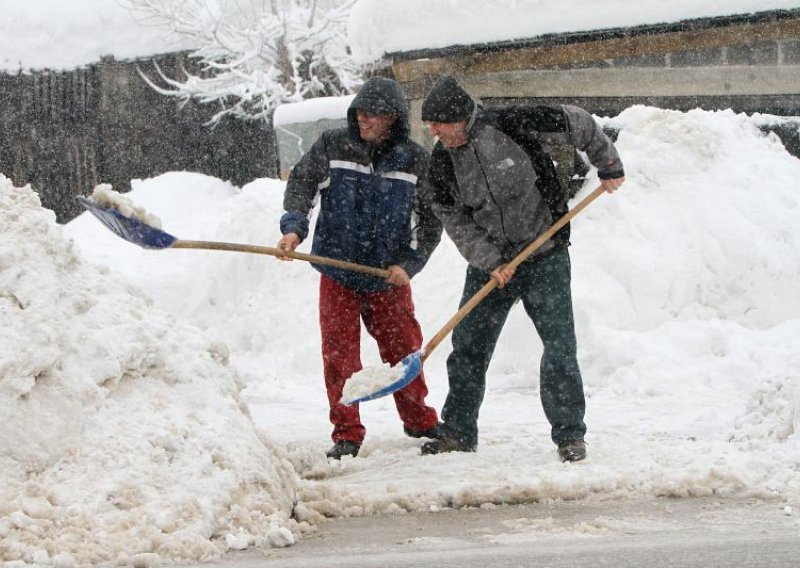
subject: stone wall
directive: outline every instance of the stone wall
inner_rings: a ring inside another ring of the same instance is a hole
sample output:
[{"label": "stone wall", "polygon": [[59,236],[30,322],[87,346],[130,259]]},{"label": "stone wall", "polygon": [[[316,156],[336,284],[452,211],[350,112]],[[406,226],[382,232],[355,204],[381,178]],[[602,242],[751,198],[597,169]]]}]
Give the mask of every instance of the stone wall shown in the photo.
[{"label": "stone wall", "polygon": [[[0,74],[0,171],[19,185],[30,183],[39,194],[44,206],[53,210],[60,222],[66,222],[82,211],[73,196],[88,193],[98,182],[111,183],[117,191],[128,191],[130,179],[151,177],[169,171],[193,171],[215,176],[242,185],[256,177],[277,177],[277,157],[274,133],[267,123],[225,119],[212,128],[205,124],[217,109],[192,102],[186,104],[154,92],[140,77],[138,69],[155,77],[152,60],[122,61],[107,58],[96,64],[70,71],[59,72],[45,71],[14,75]],[[182,69],[192,64],[185,53],[177,53],[154,58],[168,76],[178,76]]]}]

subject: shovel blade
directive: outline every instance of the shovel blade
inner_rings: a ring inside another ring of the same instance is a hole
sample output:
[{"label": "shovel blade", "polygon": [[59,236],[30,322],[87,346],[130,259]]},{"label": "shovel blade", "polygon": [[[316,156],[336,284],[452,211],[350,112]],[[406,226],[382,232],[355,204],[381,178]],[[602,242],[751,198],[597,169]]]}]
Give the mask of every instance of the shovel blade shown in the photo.
[{"label": "shovel blade", "polygon": [[177,239],[177,238],[161,230],[151,226],[139,220],[126,216],[114,209],[103,206],[83,196],[75,198],[105,226],[115,234],[127,241],[146,249],[162,249],[170,247]]},{"label": "shovel blade", "polygon": [[418,351],[407,356],[398,363],[401,368],[397,378],[392,382],[386,385],[382,385],[374,391],[351,400],[342,400],[347,406],[383,397],[393,393],[405,387],[419,375],[422,369],[422,353]]}]

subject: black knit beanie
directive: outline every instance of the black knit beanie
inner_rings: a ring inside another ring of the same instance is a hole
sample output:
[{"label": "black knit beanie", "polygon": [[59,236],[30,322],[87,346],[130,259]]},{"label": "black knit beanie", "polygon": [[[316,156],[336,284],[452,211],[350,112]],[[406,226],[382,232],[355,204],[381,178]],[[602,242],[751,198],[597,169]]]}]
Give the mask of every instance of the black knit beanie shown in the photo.
[{"label": "black knit beanie", "polygon": [[476,102],[461,86],[453,76],[444,76],[439,78],[423,102],[421,117],[423,121],[450,123],[468,120],[475,108]]}]

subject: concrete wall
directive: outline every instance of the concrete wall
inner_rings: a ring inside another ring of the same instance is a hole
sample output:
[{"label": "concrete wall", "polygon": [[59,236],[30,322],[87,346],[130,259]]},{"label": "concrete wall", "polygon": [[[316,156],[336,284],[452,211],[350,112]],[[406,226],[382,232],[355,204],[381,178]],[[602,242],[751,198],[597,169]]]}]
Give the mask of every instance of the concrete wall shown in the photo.
[{"label": "concrete wall", "polygon": [[[66,222],[82,211],[73,196],[87,193],[99,182],[111,183],[117,191],[128,191],[130,179],[151,177],[172,170],[194,171],[219,177],[240,185],[258,177],[277,177],[277,157],[274,133],[267,123],[228,119],[213,128],[204,125],[217,109],[195,103],[182,105],[176,99],[157,94],[139,76],[137,67],[154,77],[155,73],[151,60],[121,61],[108,58],[96,64],[66,72],[45,71],[15,75],[0,74],[0,171],[17,184],[31,183],[45,206],[55,211],[59,222]],[[169,76],[177,76],[181,68],[193,65],[184,54],[170,54],[155,58]]]}]

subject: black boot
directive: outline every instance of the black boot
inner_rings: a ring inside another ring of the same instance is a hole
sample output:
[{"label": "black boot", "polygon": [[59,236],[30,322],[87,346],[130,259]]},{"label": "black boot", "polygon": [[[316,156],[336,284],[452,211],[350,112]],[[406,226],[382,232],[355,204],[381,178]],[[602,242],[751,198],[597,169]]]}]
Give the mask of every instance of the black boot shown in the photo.
[{"label": "black boot", "polygon": [[327,458],[332,459],[339,460],[344,456],[349,456],[356,457],[360,448],[360,443],[347,440],[340,440],[333,445],[326,453]]},{"label": "black boot", "polygon": [[422,444],[420,450],[422,455],[428,455],[452,452],[476,452],[476,444],[466,444],[454,438],[440,436],[439,438]]},{"label": "black boot", "polygon": [[558,454],[562,462],[573,462],[580,461],[586,458],[586,445],[584,440],[566,440],[558,443]]},{"label": "black boot", "polygon": [[414,438],[427,438],[436,439],[441,437],[440,427],[442,426],[442,422],[438,422],[437,424],[430,428],[422,431],[414,430],[404,426],[404,433],[408,436]]}]

